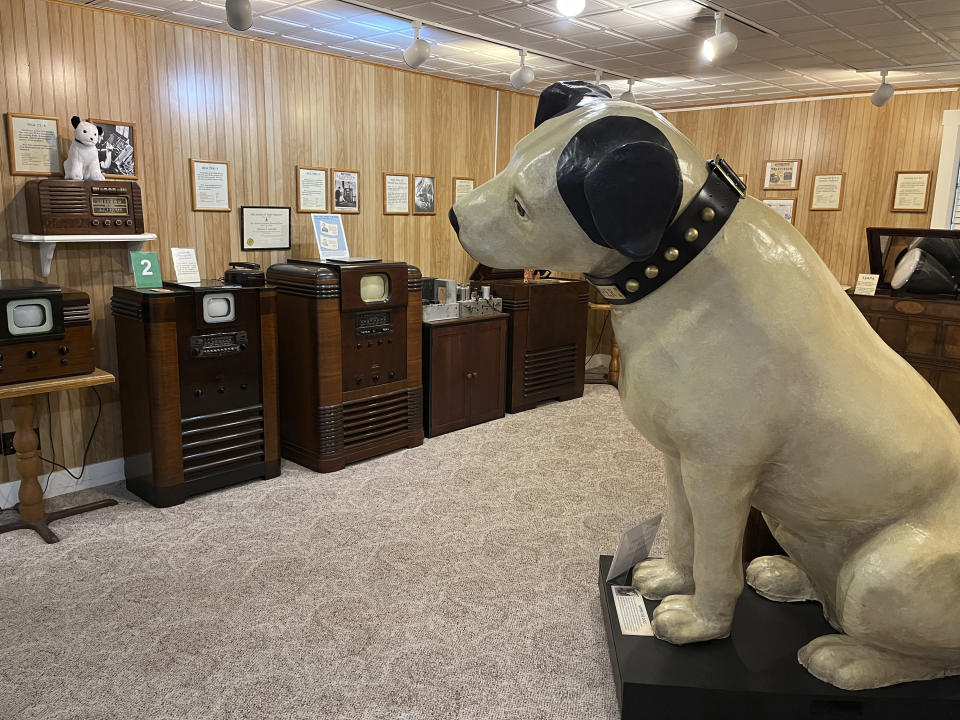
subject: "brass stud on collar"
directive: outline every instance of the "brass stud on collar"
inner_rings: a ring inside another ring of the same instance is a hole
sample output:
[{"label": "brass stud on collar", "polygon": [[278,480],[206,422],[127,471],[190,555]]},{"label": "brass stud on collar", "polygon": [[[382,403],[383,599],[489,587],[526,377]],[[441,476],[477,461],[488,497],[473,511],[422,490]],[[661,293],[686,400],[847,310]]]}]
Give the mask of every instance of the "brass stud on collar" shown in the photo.
[{"label": "brass stud on collar", "polygon": [[711,222],[715,217],[715,212],[713,208],[709,207],[705,207],[700,214],[701,219],[705,222]]},{"label": "brass stud on collar", "polygon": [[659,267],[652,265],[645,267],[644,273],[647,278],[652,279],[657,277],[659,273]]},{"label": "brass stud on collar", "polygon": [[685,232],[684,237],[687,242],[693,242],[697,240],[699,236],[699,231],[695,228],[690,228]]},{"label": "brass stud on collar", "polygon": [[625,289],[629,292],[635,292],[640,289],[640,284],[638,280],[634,279],[628,279],[625,283]]},{"label": "brass stud on collar", "polygon": [[664,253],[665,260],[672,262],[677,260],[679,256],[679,252],[677,248],[673,247],[669,247]]}]

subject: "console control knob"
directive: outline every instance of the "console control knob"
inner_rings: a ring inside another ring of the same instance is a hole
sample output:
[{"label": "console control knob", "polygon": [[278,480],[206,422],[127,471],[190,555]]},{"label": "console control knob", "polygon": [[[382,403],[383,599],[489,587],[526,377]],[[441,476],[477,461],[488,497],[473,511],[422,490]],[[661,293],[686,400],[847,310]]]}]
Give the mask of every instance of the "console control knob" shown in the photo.
[{"label": "console control knob", "polygon": [[372,378],[372,379],[374,383],[379,382],[379,375],[374,375]]},{"label": "console control knob", "polygon": [[92,226],[96,226],[95,227],[100,225],[100,221],[97,219],[93,219],[91,222]]},{"label": "console control knob", "polygon": [[390,379],[394,379],[396,375],[397,374],[393,371],[389,371],[388,376]]},{"label": "console control knob", "polygon": [[384,340],[380,339],[376,342],[378,342],[378,345],[382,345]]},{"label": "console control knob", "polygon": [[221,394],[224,394],[226,389],[225,386],[221,385],[217,387],[217,392]]},{"label": "console control knob", "polygon": [[248,384],[244,383],[240,384],[240,390],[245,390],[248,388]]},{"label": "console control knob", "polygon": [[357,378],[356,379],[356,384],[358,385],[362,385],[363,383],[363,379],[359,377]]},{"label": "console control knob", "polygon": [[125,223],[128,226],[132,226],[133,224],[133,223],[132,219],[127,219]]},{"label": "console control knob", "polygon": [[66,365],[70,362],[69,361],[68,359],[64,357],[65,358],[61,358],[60,363],[62,365]]},{"label": "console control knob", "polygon": [[33,359],[37,357],[38,353],[38,351],[34,349],[29,349],[26,354],[28,359]]},{"label": "console control knob", "polygon": [[200,388],[196,388],[194,391],[194,395],[197,399],[198,398],[202,397],[204,391]]},{"label": "console control knob", "polygon": [[65,346],[60,346],[59,351],[61,355],[65,355],[69,354],[70,350],[69,346]]},{"label": "console control knob", "polygon": [[362,343],[357,343],[356,348],[357,349],[359,350],[362,349]]},{"label": "console control knob", "polygon": [[103,225],[105,226],[109,226],[112,224],[111,221],[112,220],[106,219],[103,221]]},{"label": "console control knob", "polygon": [[201,349],[197,347],[195,347],[191,349],[191,353],[194,357],[198,357],[201,353]]}]

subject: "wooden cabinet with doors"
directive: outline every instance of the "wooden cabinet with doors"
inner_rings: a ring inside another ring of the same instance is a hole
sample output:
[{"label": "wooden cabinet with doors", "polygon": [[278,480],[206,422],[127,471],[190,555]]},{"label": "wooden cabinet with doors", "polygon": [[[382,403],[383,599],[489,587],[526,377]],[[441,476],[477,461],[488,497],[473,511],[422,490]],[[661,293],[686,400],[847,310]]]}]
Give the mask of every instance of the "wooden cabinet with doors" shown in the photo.
[{"label": "wooden cabinet with doors", "polygon": [[425,411],[425,433],[431,437],[505,416],[507,314],[498,313],[492,315],[427,322],[423,323]]}]

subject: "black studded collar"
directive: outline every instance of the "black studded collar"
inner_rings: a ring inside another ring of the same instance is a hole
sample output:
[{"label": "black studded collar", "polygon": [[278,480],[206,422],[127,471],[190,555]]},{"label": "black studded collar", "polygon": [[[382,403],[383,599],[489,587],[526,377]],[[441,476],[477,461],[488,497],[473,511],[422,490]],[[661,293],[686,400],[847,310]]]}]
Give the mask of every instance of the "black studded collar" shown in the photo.
[{"label": "black studded collar", "polygon": [[719,156],[708,162],[708,178],[697,194],[664,233],[653,255],[641,262],[630,263],[614,275],[604,277],[584,275],[603,297],[613,305],[629,304],[637,301],[656,290],[676,275],[704,249],[720,230],[746,192],[746,186],[725,160]]}]

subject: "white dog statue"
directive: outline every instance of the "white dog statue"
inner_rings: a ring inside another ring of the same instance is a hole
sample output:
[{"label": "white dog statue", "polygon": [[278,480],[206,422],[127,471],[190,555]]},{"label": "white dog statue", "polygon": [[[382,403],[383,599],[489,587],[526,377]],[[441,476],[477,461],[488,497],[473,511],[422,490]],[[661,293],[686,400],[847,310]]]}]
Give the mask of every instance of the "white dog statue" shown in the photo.
[{"label": "white dog statue", "polygon": [[64,177],[68,180],[94,180],[101,181],[105,179],[102,173],[97,146],[103,131],[92,123],[82,120],[77,116],[73,116],[71,120],[75,133],[75,140],[70,146],[64,166]]},{"label": "white dog statue", "polygon": [[762,596],[781,601],[817,599],[837,633],[819,637],[799,650],[798,659],[814,676],[844,689],[863,689],[960,673],[960,426],[932,388],[872,330],[817,254],[794,227],[744,190],[723,160],[707,163],[691,142],[653,109],[610,99],[606,92],[584,82],[553,84],[541,94],[534,131],[518,143],[507,168],[454,205],[449,216],[465,249],[481,263],[500,268],[537,267],[584,274],[614,306],[611,315],[621,352],[620,397],[629,420],[663,453],[668,494],[668,557],[644,561],[634,569],[633,582],[647,598],[662,600],[652,619],[657,637],[681,645],[727,636],[743,582],[741,539],[751,504],[761,510],[787,556],[757,558],[747,568],[747,580]]}]

